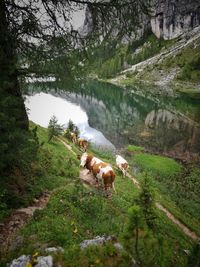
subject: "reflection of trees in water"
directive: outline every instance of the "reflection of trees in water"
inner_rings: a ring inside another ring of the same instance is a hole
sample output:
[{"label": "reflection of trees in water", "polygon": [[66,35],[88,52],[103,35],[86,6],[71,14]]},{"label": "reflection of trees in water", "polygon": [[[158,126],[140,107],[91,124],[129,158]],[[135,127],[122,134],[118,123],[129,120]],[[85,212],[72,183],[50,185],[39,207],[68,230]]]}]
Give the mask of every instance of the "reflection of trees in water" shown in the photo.
[{"label": "reflection of trees in water", "polygon": [[[117,86],[104,83],[100,83],[96,81],[91,82],[73,87],[67,87],[62,83],[45,83],[44,86],[46,92],[54,90],[58,95],[72,102],[79,104],[87,113],[90,126],[95,128],[100,131],[117,147],[122,147],[127,144],[141,145],[159,152],[174,153],[183,154],[189,152],[199,153],[200,147],[198,136],[200,132],[199,127],[194,122],[185,116],[181,115],[176,111],[177,103],[174,99],[162,98],[151,98],[128,91],[128,92]],[[191,103],[181,102],[178,99],[178,106],[187,113],[187,106],[190,105],[190,113],[195,110]],[[42,86],[40,85],[40,91]]]},{"label": "reflection of trees in water", "polygon": [[200,152],[200,128],[198,124],[183,116],[163,109],[153,110],[147,114],[145,121],[145,127],[147,131],[151,133],[150,135],[151,137],[149,141],[151,142],[151,146],[156,150],[163,152],[168,153],[175,155],[180,156],[184,154],[188,157],[188,153],[194,154],[198,156]]}]

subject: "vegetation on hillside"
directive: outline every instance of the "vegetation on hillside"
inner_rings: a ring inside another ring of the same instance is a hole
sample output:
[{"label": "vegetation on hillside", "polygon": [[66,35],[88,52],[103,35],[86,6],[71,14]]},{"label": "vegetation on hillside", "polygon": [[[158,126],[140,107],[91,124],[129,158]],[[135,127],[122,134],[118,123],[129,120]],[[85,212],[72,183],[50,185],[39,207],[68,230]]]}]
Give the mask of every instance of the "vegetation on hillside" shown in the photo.
[{"label": "vegetation on hillside", "polygon": [[[69,151],[57,140],[53,139],[48,143],[48,131],[38,126],[37,134],[39,139],[39,143],[44,143],[40,148],[41,152],[35,164],[35,169],[40,171],[40,175],[35,175],[34,182],[29,188],[34,192],[39,192],[47,188],[50,190],[54,189],[46,208],[36,211],[32,220],[20,232],[23,242],[16,248],[12,251],[7,253],[2,257],[0,266],[5,266],[5,263],[18,256],[24,254],[28,254],[33,255],[36,251],[45,256],[45,247],[60,246],[64,248],[64,253],[58,253],[53,255],[55,265],[72,266],[130,266],[134,260],[144,266],[167,266],[171,265],[180,266],[188,266],[188,257],[184,250],[188,250],[192,251],[193,243],[174,225],[161,212],[154,210],[154,197],[152,193],[151,176],[144,176],[141,192],[135,187],[130,179],[122,177],[119,171],[117,171],[116,186],[117,194],[113,194],[112,199],[106,199],[101,190],[91,188],[83,186],[79,179],[79,163],[74,154]],[[81,251],[80,244],[84,239],[91,239],[98,235],[114,236],[114,240],[102,246],[91,246]],[[99,156],[109,162],[113,162],[111,155],[104,152],[101,157],[101,151],[99,151]],[[114,246],[114,242],[120,242],[125,249],[120,250]]]},{"label": "vegetation on hillside", "polygon": [[[133,165],[137,170],[137,173],[145,172],[150,175],[153,179],[153,183],[156,190],[158,194],[157,196],[159,200],[165,205],[183,221],[190,227],[196,231],[199,232],[198,222],[200,218],[199,208],[200,204],[199,199],[199,187],[198,187],[200,175],[199,174],[200,169],[196,166],[191,166],[187,172],[181,164],[172,159],[165,157],[145,153],[136,151],[132,157],[131,161]],[[180,211],[178,212],[173,210],[176,204]],[[160,197],[158,192],[161,192],[162,196]],[[140,177],[138,174],[138,178]]]},{"label": "vegetation on hillside", "polygon": [[180,51],[177,55],[173,57],[169,57],[165,60],[163,62],[161,66],[161,67],[166,68],[171,68],[176,67],[180,68],[179,75],[178,73],[177,79],[183,81],[199,82],[200,80],[200,47],[199,38],[198,40],[193,43],[192,43],[185,48]]},{"label": "vegetation on hillside", "polygon": [[136,64],[149,58],[160,52],[160,50],[167,47],[173,43],[173,41],[166,41],[161,39],[157,39],[152,33],[146,32],[143,37],[128,44],[120,44],[117,42],[112,40],[111,42],[107,43],[103,43],[95,48],[88,50],[88,60],[87,64],[88,72],[94,74],[98,75],[98,77],[103,78],[111,78],[116,76],[120,72],[129,66]]}]

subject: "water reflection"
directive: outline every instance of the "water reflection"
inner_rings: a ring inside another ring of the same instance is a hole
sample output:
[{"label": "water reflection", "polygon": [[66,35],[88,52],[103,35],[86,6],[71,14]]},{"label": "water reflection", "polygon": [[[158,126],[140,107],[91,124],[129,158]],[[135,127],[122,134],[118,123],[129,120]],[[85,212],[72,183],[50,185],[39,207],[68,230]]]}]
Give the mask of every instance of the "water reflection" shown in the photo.
[{"label": "water reflection", "polygon": [[[199,103],[191,100],[173,99],[157,96],[152,96],[145,91],[138,88],[133,88],[127,91],[115,86],[93,81],[86,84],[83,84],[75,88],[67,88],[63,83],[52,83],[44,84],[42,90],[50,91],[55,96],[59,97],[77,105],[87,114],[88,120],[88,125],[99,131],[117,148],[121,148],[128,144],[141,145],[151,150],[181,158],[188,158],[198,159],[200,150],[200,128],[199,124],[200,120],[200,107]],[[32,87],[32,91],[41,90],[41,85]],[[69,112],[70,108],[68,106],[66,112]],[[89,132],[86,126],[85,132]],[[84,123],[84,116],[82,119]],[[78,117],[78,113],[75,115]]]},{"label": "water reflection", "polygon": [[57,118],[59,123],[65,126],[70,119],[79,127],[80,131],[80,137],[83,137],[98,146],[102,146],[109,149],[116,149],[111,142],[105,138],[103,134],[97,130],[89,126],[88,122],[88,118],[86,112],[78,105],[76,105],[57,95],[57,96],[54,95],[41,92],[30,96],[26,97],[25,103],[28,113],[29,119],[43,127],[47,127],[50,119],[54,114]]}]

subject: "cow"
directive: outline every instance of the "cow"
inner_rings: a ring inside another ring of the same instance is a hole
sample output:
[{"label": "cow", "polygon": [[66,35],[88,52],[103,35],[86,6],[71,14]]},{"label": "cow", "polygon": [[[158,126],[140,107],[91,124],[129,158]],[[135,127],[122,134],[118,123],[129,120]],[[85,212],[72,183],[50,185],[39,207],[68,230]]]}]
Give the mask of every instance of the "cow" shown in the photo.
[{"label": "cow", "polygon": [[103,161],[97,158],[92,155],[87,153],[86,151],[81,157],[81,161],[80,165],[81,167],[85,167],[90,171],[88,172],[92,172],[93,167],[94,165],[99,163],[103,163]]},{"label": "cow", "polygon": [[77,137],[76,133],[72,132],[70,132],[70,138],[73,143],[76,143],[77,141]]},{"label": "cow", "polygon": [[108,189],[112,189],[116,192],[114,184],[115,176],[115,174],[111,166],[107,163],[106,163],[90,154],[89,154],[85,152],[83,155],[82,154],[80,166],[82,167],[86,167],[89,171],[91,171],[97,180],[99,183],[99,181],[103,181],[105,191],[107,192]]},{"label": "cow", "polygon": [[87,140],[83,138],[79,138],[78,141],[78,143],[79,147],[85,151],[87,150],[88,145],[88,141]]},{"label": "cow", "polygon": [[122,156],[118,155],[116,155],[116,163],[117,167],[121,170],[124,177],[126,176],[127,170],[129,168],[129,164],[128,163]]}]

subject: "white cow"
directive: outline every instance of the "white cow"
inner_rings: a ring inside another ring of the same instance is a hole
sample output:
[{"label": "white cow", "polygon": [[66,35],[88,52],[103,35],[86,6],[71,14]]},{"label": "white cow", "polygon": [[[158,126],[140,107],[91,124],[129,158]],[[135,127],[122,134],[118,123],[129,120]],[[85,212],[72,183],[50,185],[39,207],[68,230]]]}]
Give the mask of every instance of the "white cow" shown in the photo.
[{"label": "white cow", "polygon": [[116,164],[118,168],[122,171],[124,178],[126,175],[127,169],[129,168],[129,164],[128,163],[122,156],[118,155],[116,155]]}]

